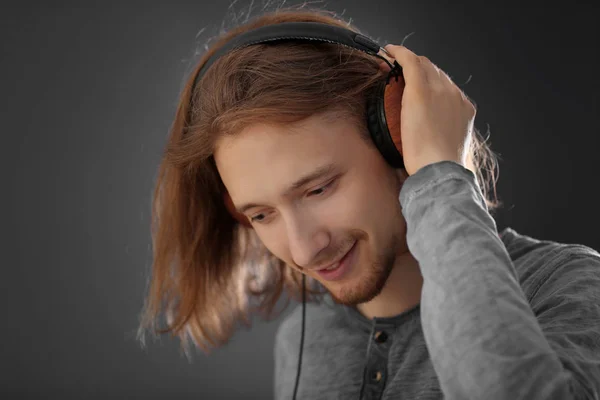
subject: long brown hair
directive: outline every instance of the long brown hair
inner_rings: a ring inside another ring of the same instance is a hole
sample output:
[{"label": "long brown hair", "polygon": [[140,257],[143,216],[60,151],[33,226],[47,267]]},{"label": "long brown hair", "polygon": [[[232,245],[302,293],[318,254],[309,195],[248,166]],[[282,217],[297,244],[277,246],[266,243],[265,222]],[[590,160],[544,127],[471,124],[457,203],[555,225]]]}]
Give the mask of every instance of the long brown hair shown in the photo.
[{"label": "long brown hair", "polygon": [[[358,30],[331,13],[317,10],[281,10],[260,16],[226,33],[202,58],[183,89],[157,177],[152,206],[152,225],[153,257],[152,274],[138,334],[143,344],[146,329],[154,333],[169,333],[180,338],[183,350],[188,354],[190,338],[198,348],[206,352],[227,342],[240,322],[249,325],[251,315],[257,313],[266,319],[278,316],[276,305],[283,293],[289,296],[284,304],[301,296],[301,274],[288,267],[265,248],[252,230],[239,224],[228,212],[223,201],[224,188],[213,160],[214,145],[220,135],[234,135],[244,127],[257,122],[292,123],[323,111],[341,107],[364,121],[365,95],[384,77],[379,67],[380,60],[356,50],[331,44],[301,44],[255,45],[229,53],[215,62],[197,86],[193,87],[194,76],[210,55],[232,37],[256,27],[288,21],[320,22]],[[491,209],[498,205],[488,195],[495,186],[495,158],[482,136],[475,132],[471,158],[478,181]],[[318,301],[321,291],[310,289],[308,301]],[[166,327],[159,328],[158,323],[161,316],[165,317]]]}]

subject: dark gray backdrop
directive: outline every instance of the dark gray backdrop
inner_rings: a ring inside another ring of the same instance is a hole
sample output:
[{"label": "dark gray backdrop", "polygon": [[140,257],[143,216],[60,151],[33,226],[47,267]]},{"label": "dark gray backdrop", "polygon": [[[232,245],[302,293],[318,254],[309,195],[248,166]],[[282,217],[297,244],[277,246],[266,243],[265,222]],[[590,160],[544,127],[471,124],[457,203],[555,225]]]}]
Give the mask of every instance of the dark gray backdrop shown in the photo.
[{"label": "dark gray backdrop", "polygon": [[[179,354],[176,341],[167,338],[143,351],[133,339],[150,263],[149,206],[155,171],[183,80],[195,58],[194,50],[251,4],[240,0],[228,11],[229,2],[193,2],[144,3],[7,3],[0,15],[2,156],[3,206],[1,287],[2,323],[0,390],[1,398],[126,399],[187,399],[270,398],[273,372],[272,341],[278,321],[267,323],[256,322],[252,331],[240,331],[228,346],[207,357],[199,353],[191,364]],[[412,32],[405,44],[418,53],[427,55],[459,83],[470,80],[463,88],[478,104],[477,127],[484,132],[490,129],[493,148],[501,154],[499,193],[506,206],[496,216],[500,228],[509,225],[523,233],[547,239],[582,243],[600,249],[597,185],[598,161],[598,42],[597,6],[501,7],[502,2],[465,3],[358,0],[325,2],[328,8],[344,15],[382,43],[399,43]],[[255,13],[263,4],[255,1]]]}]

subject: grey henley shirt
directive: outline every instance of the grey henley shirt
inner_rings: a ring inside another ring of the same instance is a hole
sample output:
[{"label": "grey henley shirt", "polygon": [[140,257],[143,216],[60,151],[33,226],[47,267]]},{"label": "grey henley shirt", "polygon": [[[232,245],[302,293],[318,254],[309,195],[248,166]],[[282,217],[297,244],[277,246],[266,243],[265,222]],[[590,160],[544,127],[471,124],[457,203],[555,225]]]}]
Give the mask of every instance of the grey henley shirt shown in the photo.
[{"label": "grey henley shirt", "polygon": [[[305,340],[298,399],[358,399],[364,381],[363,399],[428,400],[476,400],[600,399],[600,254],[586,246],[534,239],[507,228],[500,234],[471,172],[453,161],[427,165],[405,181],[399,199],[408,228],[407,239],[410,251],[419,263],[424,280],[420,305],[395,317],[367,319],[354,308],[338,305],[330,301],[319,304],[307,304]],[[276,336],[274,389],[275,399],[291,399],[296,377],[301,329],[301,305],[282,321]]]}]

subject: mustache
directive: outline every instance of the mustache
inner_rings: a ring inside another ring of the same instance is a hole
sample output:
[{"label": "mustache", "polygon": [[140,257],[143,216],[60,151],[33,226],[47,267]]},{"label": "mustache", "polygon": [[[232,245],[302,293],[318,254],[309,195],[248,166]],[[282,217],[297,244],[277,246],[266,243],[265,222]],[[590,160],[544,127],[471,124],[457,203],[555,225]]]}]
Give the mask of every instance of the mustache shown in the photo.
[{"label": "mustache", "polygon": [[363,231],[362,231],[352,234],[345,238],[336,245],[327,247],[327,248],[323,250],[328,252],[320,256],[316,261],[312,263],[314,268],[330,264],[344,256],[350,249],[353,244],[359,240],[363,240],[366,235]]}]

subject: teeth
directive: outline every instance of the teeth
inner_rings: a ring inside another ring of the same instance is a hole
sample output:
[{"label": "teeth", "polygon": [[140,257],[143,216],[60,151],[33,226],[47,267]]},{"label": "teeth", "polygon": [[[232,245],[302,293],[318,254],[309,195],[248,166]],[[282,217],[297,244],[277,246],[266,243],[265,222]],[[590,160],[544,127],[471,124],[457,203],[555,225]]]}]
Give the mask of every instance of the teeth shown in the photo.
[{"label": "teeth", "polygon": [[326,270],[330,271],[335,269],[339,266],[339,262],[330,267],[325,269]]}]

